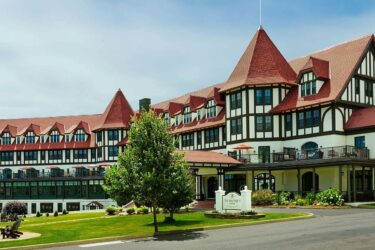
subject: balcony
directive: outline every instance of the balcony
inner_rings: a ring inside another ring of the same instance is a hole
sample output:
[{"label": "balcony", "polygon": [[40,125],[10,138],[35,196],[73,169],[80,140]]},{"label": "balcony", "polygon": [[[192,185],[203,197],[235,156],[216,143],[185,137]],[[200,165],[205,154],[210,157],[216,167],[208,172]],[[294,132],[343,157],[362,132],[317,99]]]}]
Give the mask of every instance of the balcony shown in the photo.
[{"label": "balcony", "polygon": [[285,148],[283,152],[276,152],[268,154],[231,154],[232,157],[246,164],[257,164],[278,163],[296,161],[317,160],[340,159],[346,159],[369,160],[369,150],[366,148],[357,148],[353,146],[349,146],[345,145],[347,146],[342,146],[322,148],[303,150],[298,150],[290,148]]}]

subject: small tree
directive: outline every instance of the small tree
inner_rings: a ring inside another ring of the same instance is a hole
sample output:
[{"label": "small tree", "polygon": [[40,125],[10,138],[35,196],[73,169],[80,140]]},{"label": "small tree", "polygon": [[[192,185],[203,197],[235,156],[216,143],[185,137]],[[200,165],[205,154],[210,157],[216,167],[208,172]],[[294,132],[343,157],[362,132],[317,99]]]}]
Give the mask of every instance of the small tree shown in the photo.
[{"label": "small tree", "polygon": [[4,207],[2,212],[7,215],[22,215],[27,214],[27,208],[26,204],[18,201],[9,201]]},{"label": "small tree", "polygon": [[188,169],[188,165],[182,159],[183,155],[180,154],[176,156],[176,161],[169,170],[170,172],[167,185],[165,186],[169,189],[165,191],[163,196],[160,202],[160,206],[164,209],[168,210],[169,216],[168,221],[173,222],[174,220],[173,214],[177,211],[182,207],[191,203],[194,199],[195,192],[194,187],[194,182],[191,174]]},{"label": "small tree", "polygon": [[154,230],[158,233],[157,218],[157,210],[163,197],[170,192],[168,185],[170,185],[171,166],[181,160],[181,157],[175,153],[175,148],[173,138],[168,132],[168,128],[164,121],[152,111],[143,111],[139,117],[133,117],[133,123],[128,134],[129,142],[124,154],[120,154],[117,165],[107,171],[105,176],[106,180],[104,187],[111,197],[115,197],[121,194],[122,196],[135,201],[141,204],[148,204],[152,207]]}]

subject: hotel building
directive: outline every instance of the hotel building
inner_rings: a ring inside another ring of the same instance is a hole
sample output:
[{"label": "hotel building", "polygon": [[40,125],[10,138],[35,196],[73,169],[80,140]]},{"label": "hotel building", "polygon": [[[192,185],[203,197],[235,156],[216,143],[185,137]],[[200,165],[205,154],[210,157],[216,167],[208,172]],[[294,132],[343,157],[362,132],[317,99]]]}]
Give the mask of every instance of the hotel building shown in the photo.
[{"label": "hotel building", "polygon": [[[341,190],[347,201],[372,200],[375,196],[375,99],[375,42],[373,34],[328,48],[288,62],[280,52],[261,26],[256,33],[227,81],[161,103],[150,105],[152,109],[163,117],[175,139],[176,145],[183,151],[196,180],[196,200],[214,198],[214,192],[220,185],[227,191],[238,191],[245,185],[255,190],[268,188],[277,191],[289,191],[303,195],[307,192],[316,192],[331,187]],[[119,89],[102,114],[91,115],[0,120],[0,206],[11,200],[19,200],[27,203],[29,213],[102,208],[115,203],[102,189],[105,169],[115,163],[119,152],[126,150],[127,138],[131,117],[135,113],[123,94]],[[149,99],[142,99],[141,105],[149,105]]]}]

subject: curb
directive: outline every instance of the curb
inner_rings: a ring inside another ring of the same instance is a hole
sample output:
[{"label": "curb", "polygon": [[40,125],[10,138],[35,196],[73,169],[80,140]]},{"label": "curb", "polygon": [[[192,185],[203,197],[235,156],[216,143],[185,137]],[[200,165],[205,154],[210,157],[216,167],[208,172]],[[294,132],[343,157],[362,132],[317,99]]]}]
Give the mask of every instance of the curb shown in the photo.
[{"label": "curb", "polygon": [[297,217],[286,218],[265,220],[264,221],[248,222],[237,223],[217,225],[180,230],[175,230],[171,231],[154,233],[153,235],[135,236],[113,236],[96,238],[92,239],[71,241],[55,243],[50,243],[33,245],[1,248],[0,249],[39,249],[53,247],[71,246],[81,244],[87,244],[92,243],[103,242],[113,240],[145,240],[154,237],[172,235],[191,232],[204,231],[237,227],[256,225],[272,223],[292,221],[314,218],[316,216],[312,213],[306,213],[306,215],[297,216]]}]

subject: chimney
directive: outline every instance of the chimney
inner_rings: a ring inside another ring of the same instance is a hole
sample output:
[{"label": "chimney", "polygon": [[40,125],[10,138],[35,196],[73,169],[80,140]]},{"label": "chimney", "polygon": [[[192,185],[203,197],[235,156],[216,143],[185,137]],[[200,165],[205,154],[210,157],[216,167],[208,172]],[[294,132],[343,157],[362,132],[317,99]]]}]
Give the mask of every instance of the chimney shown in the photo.
[{"label": "chimney", "polygon": [[148,111],[150,107],[151,101],[151,99],[149,98],[142,98],[144,99],[140,99],[139,102],[139,112],[146,111]]}]

